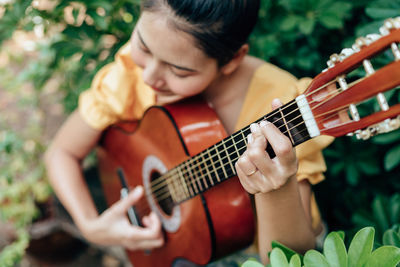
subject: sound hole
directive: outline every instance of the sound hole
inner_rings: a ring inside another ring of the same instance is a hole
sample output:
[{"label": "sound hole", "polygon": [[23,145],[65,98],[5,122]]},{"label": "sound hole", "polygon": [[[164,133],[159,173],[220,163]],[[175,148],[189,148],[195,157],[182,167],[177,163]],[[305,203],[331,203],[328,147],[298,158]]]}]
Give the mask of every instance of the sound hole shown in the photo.
[{"label": "sound hole", "polygon": [[163,177],[158,172],[154,172],[151,174],[152,192],[155,200],[163,212],[167,215],[172,215],[173,207],[174,209],[174,204],[167,184]]}]

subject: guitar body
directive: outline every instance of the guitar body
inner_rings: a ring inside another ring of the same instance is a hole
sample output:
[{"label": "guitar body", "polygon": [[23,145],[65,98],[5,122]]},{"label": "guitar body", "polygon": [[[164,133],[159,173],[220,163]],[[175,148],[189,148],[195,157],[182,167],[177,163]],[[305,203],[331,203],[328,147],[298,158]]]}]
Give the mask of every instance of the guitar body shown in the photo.
[{"label": "guitar body", "polygon": [[254,235],[254,217],[251,202],[249,197],[242,187],[237,177],[227,180],[211,189],[188,200],[173,208],[172,212],[164,210],[148,188],[151,181],[156,177],[224,138],[227,134],[215,113],[207,104],[196,99],[191,99],[163,107],[153,107],[149,109],[139,123],[123,123],[108,129],[102,139],[98,152],[100,173],[100,177],[108,204],[111,205],[120,199],[121,183],[117,174],[117,169],[122,168],[129,188],[139,185],[143,185],[147,196],[147,204],[161,219],[165,235],[165,243],[163,247],[146,252],[128,251],[128,255],[134,266],[171,266],[178,258],[183,258],[197,264],[203,265],[213,260],[245,247],[252,242]]},{"label": "guitar body", "polygon": [[[183,259],[202,265],[246,246],[252,242],[255,230],[253,210],[249,196],[243,189],[235,174],[234,164],[247,148],[247,135],[251,133],[249,125],[228,137],[215,113],[206,103],[193,98],[171,105],[150,108],[139,123],[121,123],[108,129],[102,139],[98,152],[102,184],[109,206],[119,200],[123,179],[130,189],[138,185],[143,185],[145,193],[143,200],[148,211],[153,210],[162,222],[166,242],[164,247],[145,252],[128,251],[129,258],[135,267],[148,266],[172,266],[176,260]],[[383,35],[375,35],[359,38],[351,48],[343,50],[339,55],[333,54],[328,62],[328,68],[315,77],[305,93],[256,121],[269,120],[287,136],[295,146],[322,134],[336,137],[352,133],[361,139],[367,139],[374,135],[391,131],[400,128],[400,104],[390,106],[382,93],[400,87],[400,17],[387,20],[380,31]],[[370,59],[389,50],[393,52],[394,61],[375,71]],[[370,101],[374,96],[381,110],[362,117],[357,110],[357,105]],[[367,76],[347,81],[347,75],[363,65]],[[139,211],[140,205],[134,205],[139,218],[148,213]],[[266,148],[270,157],[274,157],[275,153],[270,146]],[[133,220],[129,211],[129,217]]]}]

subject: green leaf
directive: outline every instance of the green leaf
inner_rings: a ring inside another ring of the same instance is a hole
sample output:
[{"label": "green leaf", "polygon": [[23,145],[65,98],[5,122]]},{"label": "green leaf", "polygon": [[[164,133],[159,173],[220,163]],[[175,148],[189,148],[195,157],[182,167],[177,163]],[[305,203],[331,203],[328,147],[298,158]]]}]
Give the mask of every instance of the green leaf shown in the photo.
[{"label": "green leaf", "polygon": [[350,244],[348,252],[348,266],[355,267],[360,267],[364,265],[368,258],[371,253],[373,245],[374,235],[375,231],[373,227],[365,227],[357,232]]},{"label": "green leaf", "polygon": [[400,194],[394,194],[390,199],[390,224],[392,224],[392,225],[397,223],[400,222]]},{"label": "green leaf", "polygon": [[294,29],[297,25],[300,17],[295,15],[287,15],[282,21],[280,25],[280,29],[284,31],[289,31]]},{"label": "green leaf", "polygon": [[299,29],[303,34],[308,35],[313,31],[315,23],[315,19],[313,18],[309,18],[311,19],[302,20],[299,24]]},{"label": "green leaf", "polygon": [[394,17],[398,16],[400,13],[400,9],[386,8],[370,7],[372,8],[366,8],[365,11],[367,15],[374,19],[378,19]]},{"label": "green leaf", "polygon": [[381,196],[382,195],[377,195],[373,201],[372,206],[373,214],[378,225],[377,225],[382,232],[386,229],[390,229],[390,219],[387,210],[387,199]]},{"label": "green leaf", "polygon": [[330,267],[330,266],[326,258],[319,252],[315,250],[311,250],[307,251],[304,257],[304,266],[307,267]]},{"label": "green leaf", "polygon": [[377,267],[375,266],[384,267],[395,267],[399,262],[400,264],[400,248],[392,246],[383,246],[373,251],[368,260],[366,267]]},{"label": "green leaf", "polygon": [[343,21],[345,16],[350,13],[351,8],[351,4],[343,2],[337,2],[327,6],[330,8],[322,9],[318,15],[318,19],[322,25],[329,29],[333,29],[342,28],[343,26]]},{"label": "green leaf", "polygon": [[289,267],[289,264],[287,259],[284,253],[281,249],[277,248],[273,248],[271,253],[270,255],[271,265],[275,267]]},{"label": "green leaf", "polygon": [[289,263],[289,267],[301,267],[301,260],[299,255],[297,254],[296,254],[292,256]]},{"label": "green leaf", "polygon": [[380,165],[380,161],[379,161],[375,159],[367,158],[367,159],[359,161],[357,163],[362,171],[363,171],[363,173],[370,175],[375,175],[379,174],[381,170]]},{"label": "green leaf", "polygon": [[371,219],[369,214],[363,214],[357,213],[352,215],[352,221],[355,225],[364,227],[369,226],[376,226],[376,224],[372,217]]},{"label": "green leaf", "polygon": [[359,172],[355,165],[356,164],[348,164],[345,169],[346,173],[346,178],[350,185],[357,185],[359,180]]},{"label": "green leaf", "polygon": [[345,245],[342,238],[341,238],[339,234],[335,232],[331,232],[326,238],[324,242],[323,252],[331,267],[347,267],[347,254]]},{"label": "green leaf", "polygon": [[338,234],[340,238],[344,241],[345,237],[345,232],[343,231],[337,231],[336,233]]},{"label": "green leaf", "polygon": [[[272,241],[271,244],[272,248],[278,248],[282,250],[282,251],[285,255],[287,259],[289,259],[293,256],[297,254],[295,251],[280,243],[276,241]],[[300,256],[299,254],[300,258],[302,258],[301,255]]]},{"label": "green leaf", "polygon": [[400,145],[390,149],[386,154],[384,158],[384,162],[385,170],[389,171],[393,169],[398,165],[400,164]]},{"label": "green leaf", "polygon": [[78,18],[80,10],[76,8],[75,7],[72,11],[72,13],[74,20],[74,24],[77,24],[78,20]]},{"label": "green leaf", "polygon": [[106,17],[98,15],[95,10],[88,10],[87,13],[94,21],[95,25],[99,27],[99,28],[104,30],[107,29],[108,25],[107,20],[106,22]]},{"label": "green leaf", "polygon": [[240,266],[245,267],[264,267],[264,265],[253,259],[250,259],[246,261]]},{"label": "green leaf", "polygon": [[392,245],[398,247],[400,247],[400,237],[398,233],[392,229],[386,230],[383,236],[383,244],[386,245]]}]

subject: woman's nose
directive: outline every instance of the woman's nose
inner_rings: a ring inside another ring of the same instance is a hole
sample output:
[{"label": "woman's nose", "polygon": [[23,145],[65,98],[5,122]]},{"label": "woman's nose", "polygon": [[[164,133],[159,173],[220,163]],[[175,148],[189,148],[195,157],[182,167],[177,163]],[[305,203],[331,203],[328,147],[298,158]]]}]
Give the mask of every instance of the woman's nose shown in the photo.
[{"label": "woman's nose", "polygon": [[151,60],[151,61],[145,63],[147,63],[143,69],[143,79],[145,83],[152,87],[158,87],[160,83],[161,77],[161,69],[159,65],[160,64],[155,61]]}]

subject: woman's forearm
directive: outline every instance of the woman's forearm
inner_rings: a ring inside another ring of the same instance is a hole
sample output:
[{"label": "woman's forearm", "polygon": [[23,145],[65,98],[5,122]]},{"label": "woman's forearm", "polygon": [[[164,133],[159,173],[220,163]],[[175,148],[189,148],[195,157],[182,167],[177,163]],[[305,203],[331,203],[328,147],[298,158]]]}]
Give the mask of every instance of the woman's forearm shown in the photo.
[{"label": "woman's forearm", "polygon": [[79,228],[82,229],[87,221],[98,216],[97,211],[86,184],[83,176],[80,161],[60,148],[55,147],[48,150],[45,156],[45,162],[50,182],[55,192],[63,205],[67,210]]},{"label": "woman's forearm", "polygon": [[277,190],[266,193],[261,193],[255,194],[255,199],[257,214],[259,245],[260,254],[264,263],[267,261],[267,252],[271,250],[271,241],[275,240],[301,253],[314,247],[315,243],[315,236],[311,226],[310,215],[306,213],[302,203],[299,191],[299,184],[293,175],[285,185]]},{"label": "woman's forearm", "polygon": [[61,202],[70,214],[78,227],[82,230],[88,220],[98,216],[96,208],[90,194],[82,173],[81,162],[97,143],[102,131],[94,130],[83,120],[78,111],[74,111],[57,133],[52,143],[46,152],[45,157],[45,163],[47,170],[49,179],[52,186]]}]

